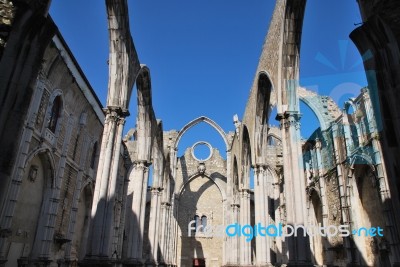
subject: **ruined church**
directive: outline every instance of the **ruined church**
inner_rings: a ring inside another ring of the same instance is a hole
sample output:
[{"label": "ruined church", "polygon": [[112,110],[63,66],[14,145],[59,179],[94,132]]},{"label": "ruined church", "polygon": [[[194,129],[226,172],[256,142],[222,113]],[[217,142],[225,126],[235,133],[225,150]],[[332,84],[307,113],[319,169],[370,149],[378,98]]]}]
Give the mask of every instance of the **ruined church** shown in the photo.
[{"label": "ruined church", "polygon": [[[330,97],[319,95],[302,87],[299,81],[300,44],[306,0],[277,0],[246,105],[241,115],[233,117],[232,129],[223,129],[211,118],[203,116],[194,118],[179,130],[170,130],[162,122],[162,114],[155,114],[152,104],[151,70],[140,61],[130,33],[126,0],[106,0],[110,49],[108,97],[104,108],[49,14],[50,0],[0,0],[0,266],[181,266],[229,267],[234,266],[360,266],[381,267],[400,266],[400,110],[397,106],[400,101],[400,6],[397,0],[357,0],[363,22],[349,35],[362,56],[368,82],[356,98],[349,99],[344,106],[338,106]],[[181,157],[176,153],[179,142],[188,130],[200,123],[207,124],[217,132],[225,145],[225,151],[220,151],[202,139],[187,148]],[[307,141],[300,138],[301,120],[300,101],[309,106],[318,118],[319,126]],[[124,124],[129,112],[128,107],[132,97],[137,98],[136,128],[124,132]],[[260,230],[269,225],[294,230],[292,235]],[[199,146],[204,146],[210,151],[207,159],[198,158],[194,150]],[[314,235],[302,226],[317,226],[325,230]],[[279,121],[279,127],[270,126],[271,119]],[[251,226],[239,234],[236,227]],[[277,117],[270,117],[273,108],[277,108]],[[349,233],[340,235],[339,229],[346,229]]]}]

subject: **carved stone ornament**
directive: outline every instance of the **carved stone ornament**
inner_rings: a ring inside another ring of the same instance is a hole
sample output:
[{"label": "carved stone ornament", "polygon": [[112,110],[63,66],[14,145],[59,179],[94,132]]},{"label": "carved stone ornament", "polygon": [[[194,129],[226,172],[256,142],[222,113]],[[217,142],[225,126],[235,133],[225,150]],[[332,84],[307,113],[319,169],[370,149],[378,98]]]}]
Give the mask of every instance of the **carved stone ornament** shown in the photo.
[{"label": "carved stone ornament", "polygon": [[32,166],[30,167],[28,177],[29,181],[34,182],[35,182],[35,181],[37,177],[38,170],[38,166],[34,165],[30,165]]},{"label": "carved stone ornament", "polygon": [[205,164],[201,162],[201,164],[200,162],[197,168],[199,174],[202,175],[205,173],[206,169],[206,168]]}]

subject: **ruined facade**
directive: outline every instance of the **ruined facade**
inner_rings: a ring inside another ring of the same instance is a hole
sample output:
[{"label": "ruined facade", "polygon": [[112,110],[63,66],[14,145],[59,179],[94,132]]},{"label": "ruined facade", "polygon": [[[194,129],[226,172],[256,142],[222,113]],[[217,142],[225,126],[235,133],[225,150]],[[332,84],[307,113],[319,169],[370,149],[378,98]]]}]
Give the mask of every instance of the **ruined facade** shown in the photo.
[{"label": "ruined facade", "polygon": [[[399,83],[398,6],[394,1],[358,1],[365,23],[350,34],[363,56],[369,84],[362,89],[359,96],[349,100],[340,108],[333,100],[302,88],[299,83],[300,40],[306,0],[277,0],[272,19],[243,116],[234,116],[234,127],[227,132],[209,117],[196,118],[178,130],[166,131],[153,110],[150,69],[140,62],[130,35],[126,0],[106,0],[109,26],[110,60],[109,95],[104,109],[47,12],[48,1],[0,1],[1,12],[0,53],[0,99],[2,103],[0,117],[0,142],[3,152],[0,158],[0,266],[302,266],[400,266],[399,219],[398,139],[399,125],[396,104]],[[345,236],[321,234],[314,236],[300,227],[296,236],[270,236],[254,235],[250,241],[245,234],[228,236],[222,227],[222,236],[217,226],[258,224],[283,226],[316,225],[332,231],[342,226],[351,232]],[[181,157],[177,152],[179,142],[186,132],[199,123],[207,124],[219,134],[225,145],[225,151],[219,151],[202,139],[185,150]],[[317,116],[320,126],[306,141],[300,137],[301,119],[300,100],[309,106]],[[133,94],[137,99],[136,127],[123,135],[124,121],[129,114],[128,105]],[[206,159],[196,157],[195,148],[201,145],[205,146],[211,151]],[[270,121],[276,119],[281,123],[279,127],[270,126]],[[278,113],[276,118],[269,117],[275,107]],[[376,228],[373,234],[362,229]],[[382,228],[384,235],[375,234]],[[132,92],[134,82],[138,90]]]}]

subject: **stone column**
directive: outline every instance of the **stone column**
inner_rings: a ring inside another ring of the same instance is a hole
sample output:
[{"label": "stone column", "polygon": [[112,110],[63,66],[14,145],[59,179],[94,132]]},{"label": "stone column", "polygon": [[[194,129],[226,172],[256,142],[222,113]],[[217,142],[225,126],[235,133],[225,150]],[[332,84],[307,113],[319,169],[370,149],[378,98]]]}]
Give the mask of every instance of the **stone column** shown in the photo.
[{"label": "stone column", "polygon": [[[255,214],[255,224],[258,226],[264,226],[263,224],[265,216],[264,209],[265,211],[265,206],[263,192],[263,187],[262,183],[263,175],[259,172],[261,172],[262,167],[256,166],[254,174],[255,174],[254,181],[254,192]],[[267,238],[262,236],[257,233],[256,240],[256,265],[260,267],[265,257],[265,244],[263,241]]]},{"label": "stone column", "polygon": [[127,240],[128,245],[126,258],[128,263],[134,265],[141,265],[143,261],[142,257],[145,211],[147,189],[148,177],[148,169],[149,163],[146,161],[136,161],[134,165],[129,177],[128,196],[128,201],[127,205],[130,209],[129,213],[126,217],[127,233],[129,233]]},{"label": "stone column", "polygon": [[[351,228],[351,223],[349,203],[347,196],[347,186],[345,177],[343,177],[343,173],[341,161],[341,157],[339,154],[339,146],[342,144],[339,144],[338,134],[339,128],[338,124],[334,123],[332,124],[333,144],[335,161],[337,174],[339,194],[340,200],[340,205],[343,225],[349,225]],[[345,237],[344,240],[344,244],[346,255],[347,263],[350,264],[352,263],[352,251],[351,241],[349,237]],[[343,155],[344,158],[347,155]]]},{"label": "stone column", "polygon": [[319,179],[321,199],[323,220],[324,225],[327,226],[329,222],[328,219],[328,206],[326,202],[326,191],[325,193],[326,188],[325,184],[325,180],[323,177],[323,166],[321,150],[322,146],[321,142],[317,137],[315,146],[317,158],[317,170]]},{"label": "stone column", "polygon": [[169,230],[168,225],[168,219],[167,221],[170,204],[167,202],[162,202],[161,205],[161,216],[160,221],[161,219],[160,228],[160,263],[165,263],[166,259],[167,241],[166,235]]},{"label": "stone column", "polygon": [[177,266],[177,244],[178,224],[177,220],[178,216],[179,206],[179,200],[177,199],[175,193],[172,200],[172,205],[170,211],[168,221],[171,231],[168,231],[168,247],[169,245],[168,254],[168,259],[167,263],[171,266]]},{"label": "stone column", "polygon": [[158,243],[159,237],[158,239],[160,225],[163,223],[160,220],[159,214],[160,210],[160,194],[161,196],[160,188],[153,188],[155,187],[151,188],[151,206],[150,210],[149,229],[148,233],[151,249],[151,258],[147,260],[149,264],[157,265],[158,263],[158,251],[159,241]]},{"label": "stone column", "polygon": [[118,176],[118,170],[121,150],[122,134],[126,114],[119,108],[109,107],[105,109],[106,113],[105,125],[104,129],[97,174],[91,214],[92,222],[88,249],[84,264],[95,261],[100,261],[106,263],[112,258],[113,251],[111,251],[112,238],[114,233],[114,208],[116,196],[116,191]]},{"label": "stone column", "polygon": [[[307,220],[306,211],[306,199],[305,180],[304,176],[302,154],[300,132],[300,114],[296,111],[287,111],[283,114],[279,114],[280,116],[282,136],[284,166],[285,192],[287,219],[287,225],[295,226],[296,225],[305,225]],[[311,259],[308,236],[304,237],[301,229],[297,231],[297,237],[293,236],[286,238],[285,242],[287,243],[289,260],[288,258],[288,266],[311,266]]]},{"label": "stone column", "polygon": [[[233,188],[232,179],[228,179],[226,190],[227,194],[226,198],[224,201],[224,218],[223,222],[224,226],[225,227],[231,223],[232,206],[232,202],[233,196],[232,198]],[[231,255],[232,251],[231,244],[231,238],[224,238],[223,241],[223,258],[222,265],[225,266],[231,262]],[[229,149],[226,153],[226,157],[227,157],[226,161],[227,165],[226,169],[227,171],[227,177],[232,177],[231,156],[231,152]]]},{"label": "stone column", "polygon": [[[231,256],[231,260],[230,265],[239,265],[240,259],[240,246],[239,239],[238,235],[236,235],[232,237],[229,237],[231,241],[231,253],[230,251]],[[240,215],[239,217],[240,209],[240,205],[236,203],[234,204],[232,204],[232,215],[233,219],[232,222],[235,223],[239,223],[239,221]]]},{"label": "stone column", "polygon": [[342,112],[343,129],[345,138],[346,148],[347,155],[350,156],[351,154],[351,152],[354,148],[354,144],[353,140],[351,136],[351,129],[348,120],[346,112]]},{"label": "stone column", "polygon": [[[258,165],[255,169],[255,182],[254,186],[255,208],[255,223],[256,225],[260,224],[260,226],[265,227],[269,224],[269,210],[268,195],[267,186],[268,174],[269,172],[266,165]],[[270,253],[271,245],[271,237],[259,235],[257,232],[256,241],[256,266],[271,266],[271,257]]]},{"label": "stone column", "polygon": [[[240,205],[241,209],[240,216],[240,224],[242,228],[247,225],[250,225],[251,221],[250,220],[250,196],[249,189],[242,189],[240,193]],[[251,241],[246,241],[246,237],[242,234],[240,237],[240,265],[244,266],[251,265]]]}]

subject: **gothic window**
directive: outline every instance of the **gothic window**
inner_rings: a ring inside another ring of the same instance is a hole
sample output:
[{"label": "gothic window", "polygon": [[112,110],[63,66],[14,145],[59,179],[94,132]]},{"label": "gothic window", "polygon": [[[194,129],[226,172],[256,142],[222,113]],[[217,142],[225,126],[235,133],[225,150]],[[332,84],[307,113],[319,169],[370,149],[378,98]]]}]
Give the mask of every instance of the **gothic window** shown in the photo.
[{"label": "gothic window", "polygon": [[61,114],[61,98],[62,97],[58,96],[54,99],[53,104],[51,110],[48,127],[51,132],[55,133],[57,125],[57,123]]},{"label": "gothic window", "polygon": [[194,218],[195,224],[195,228],[194,232],[196,233],[197,232],[197,228],[201,225],[200,217],[197,215],[195,215]]},{"label": "gothic window", "polygon": [[276,141],[274,137],[272,136],[268,136],[267,141],[268,145],[272,146],[276,146]]},{"label": "gothic window", "polygon": [[201,223],[202,227],[201,232],[204,232],[204,230],[207,225],[207,216],[203,215],[201,218]]},{"label": "gothic window", "polygon": [[98,145],[97,141],[96,141],[93,146],[93,147],[91,158],[90,167],[92,170],[95,166],[95,162],[97,153]]}]

